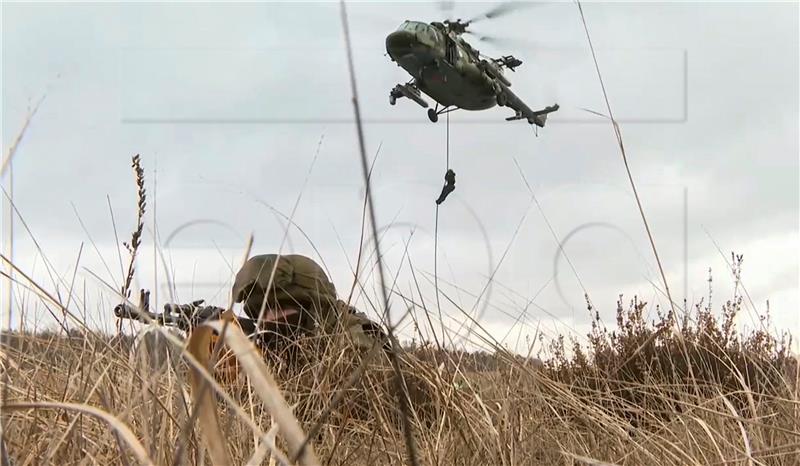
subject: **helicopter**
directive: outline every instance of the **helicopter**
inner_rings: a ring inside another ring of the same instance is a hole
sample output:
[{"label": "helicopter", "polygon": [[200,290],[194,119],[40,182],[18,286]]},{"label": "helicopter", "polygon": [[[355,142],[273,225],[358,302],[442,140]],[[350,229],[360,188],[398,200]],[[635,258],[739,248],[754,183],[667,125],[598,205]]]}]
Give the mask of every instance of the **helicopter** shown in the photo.
[{"label": "helicopter", "polygon": [[[558,103],[535,112],[520,98],[510,90],[511,83],[504,73],[504,69],[515,71],[523,62],[510,54],[495,59],[482,54],[468,43],[462,36],[471,33],[467,28],[477,20],[494,17],[509,10],[501,5],[477,17],[464,22],[460,19],[429,23],[407,20],[385,38],[387,52],[391,60],[411,75],[412,79],[406,83],[397,85],[389,92],[389,103],[394,106],[398,98],[405,97],[424,108],[428,108],[427,114],[431,122],[437,122],[440,115],[460,109],[474,111],[490,109],[496,105],[511,108],[515,113],[505,121],[526,120],[529,124],[544,127],[548,115],[560,109]],[[431,109],[422,92],[435,101],[435,107]]]}]

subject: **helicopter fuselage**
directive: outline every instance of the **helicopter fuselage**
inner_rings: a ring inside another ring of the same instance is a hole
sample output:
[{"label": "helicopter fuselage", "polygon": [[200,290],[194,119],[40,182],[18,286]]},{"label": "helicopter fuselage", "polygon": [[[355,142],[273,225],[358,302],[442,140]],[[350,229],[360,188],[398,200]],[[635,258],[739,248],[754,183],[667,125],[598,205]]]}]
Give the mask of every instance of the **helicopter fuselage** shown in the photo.
[{"label": "helicopter fuselage", "polygon": [[[559,110],[557,104],[534,111],[510,89],[511,83],[503,74],[504,67],[513,70],[523,62],[510,55],[496,59],[483,56],[461,37],[470,22],[464,23],[451,21],[427,23],[406,20],[398,29],[386,37],[386,49],[390,58],[414,78],[408,83],[396,85],[389,94],[389,104],[394,105],[399,97],[406,97],[428,110],[428,118],[435,123],[440,115],[457,109],[472,110],[487,110],[497,105],[514,109],[514,115],[507,117],[507,121],[523,120],[543,128],[548,114]],[[437,105],[433,108],[420,96],[423,92],[436,101]]]},{"label": "helicopter fuselage", "polygon": [[408,21],[386,37],[386,48],[390,58],[412,76],[418,88],[444,107],[452,106],[467,110],[484,110],[494,107],[497,103],[497,83],[480,68],[479,62],[460,37],[453,35],[446,35],[443,30],[426,23]]}]

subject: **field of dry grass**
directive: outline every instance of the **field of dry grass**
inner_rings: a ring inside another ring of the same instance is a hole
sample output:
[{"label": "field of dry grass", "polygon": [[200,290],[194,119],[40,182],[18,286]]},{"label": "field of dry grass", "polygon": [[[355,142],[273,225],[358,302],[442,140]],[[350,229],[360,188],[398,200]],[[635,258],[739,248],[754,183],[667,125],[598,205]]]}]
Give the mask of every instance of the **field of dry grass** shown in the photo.
[{"label": "field of dry grass", "polygon": [[[440,349],[433,344],[408,346],[400,359],[412,407],[413,434],[420,464],[507,465],[553,464],[688,465],[737,464],[800,465],[800,398],[796,360],[787,354],[787,343],[763,330],[742,336],[733,324],[738,303],[728,301],[720,319],[701,305],[680,322],[668,313],[648,323],[645,303],[619,303],[617,328],[608,330],[597,320],[587,349],[556,340],[543,362],[510,355],[502,350],[475,355]],[[7,334],[3,344],[4,440],[12,464],[213,464],[194,420],[190,386],[180,336],[170,333],[171,343],[157,331],[137,341],[84,331]],[[281,356],[267,358],[267,366],[304,432],[315,431],[310,443],[319,464],[404,464],[408,460],[388,360],[384,355],[371,359],[358,383],[345,387],[365,357],[342,338],[312,337],[298,343],[301,350],[289,366]],[[221,438],[233,464],[281,464],[292,451],[284,428],[275,428],[274,401],[262,397],[264,378],[243,376],[235,383],[222,387],[228,396],[216,395]],[[313,427],[342,386],[348,389],[317,430]]]}]

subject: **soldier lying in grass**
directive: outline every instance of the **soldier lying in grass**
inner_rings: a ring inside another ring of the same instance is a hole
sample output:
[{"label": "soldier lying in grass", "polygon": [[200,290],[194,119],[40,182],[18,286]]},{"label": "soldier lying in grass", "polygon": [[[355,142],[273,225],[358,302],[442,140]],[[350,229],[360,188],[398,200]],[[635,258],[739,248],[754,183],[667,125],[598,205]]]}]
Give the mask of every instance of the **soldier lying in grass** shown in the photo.
[{"label": "soldier lying in grass", "polygon": [[[377,342],[385,347],[389,347],[385,334],[380,326],[337,297],[336,289],[320,266],[310,258],[300,255],[285,255],[268,254],[251,257],[237,273],[232,291],[234,303],[242,303],[246,317],[237,317],[237,322],[240,327],[262,351],[273,354],[281,353],[298,338],[318,331],[330,333],[343,329],[357,348],[368,350]],[[205,321],[218,318],[225,309],[214,306],[203,306],[203,299],[182,305],[166,304],[162,315],[149,312],[149,292],[142,290],[139,309],[126,304],[117,306],[114,311],[117,317],[156,322],[165,325],[176,327],[188,333],[195,327]]]}]

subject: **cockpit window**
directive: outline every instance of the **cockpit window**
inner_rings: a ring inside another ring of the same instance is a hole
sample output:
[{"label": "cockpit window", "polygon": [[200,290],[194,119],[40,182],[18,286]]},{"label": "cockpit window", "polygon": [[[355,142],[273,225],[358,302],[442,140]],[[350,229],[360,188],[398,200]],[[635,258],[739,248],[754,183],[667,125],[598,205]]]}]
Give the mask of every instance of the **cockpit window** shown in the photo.
[{"label": "cockpit window", "polygon": [[415,36],[421,43],[431,47],[435,46],[439,42],[440,38],[434,27],[427,23],[416,21],[406,21],[399,26],[398,30],[413,33]]},{"label": "cockpit window", "polygon": [[426,23],[414,21],[406,21],[401,24],[398,30],[405,30],[411,32],[422,32],[427,30],[428,26]]}]

